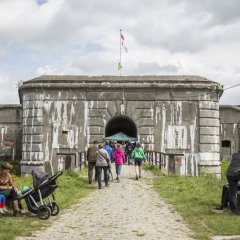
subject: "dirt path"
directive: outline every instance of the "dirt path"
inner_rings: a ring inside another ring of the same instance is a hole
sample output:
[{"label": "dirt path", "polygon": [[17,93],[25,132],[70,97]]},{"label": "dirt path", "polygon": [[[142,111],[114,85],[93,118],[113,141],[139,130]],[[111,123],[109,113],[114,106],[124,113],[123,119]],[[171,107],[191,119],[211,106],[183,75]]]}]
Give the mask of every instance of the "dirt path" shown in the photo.
[{"label": "dirt path", "polygon": [[82,200],[71,208],[64,212],[62,212],[56,217],[51,217],[52,224],[49,228],[34,233],[33,237],[19,237],[18,240],[28,239],[69,240],[133,240],[137,239],[148,240],[156,240],[160,239],[169,240],[182,239],[187,240],[193,238],[189,237],[192,233],[185,224],[179,214],[170,206],[164,202],[154,190],[151,182],[152,176],[150,172],[144,172],[143,179],[136,181],[134,178],[134,170],[133,166],[124,166],[122,170],[122,177],[120,183],[112,182],[109,187],[103,187],[103,189],[94,191],[87,197]]}]

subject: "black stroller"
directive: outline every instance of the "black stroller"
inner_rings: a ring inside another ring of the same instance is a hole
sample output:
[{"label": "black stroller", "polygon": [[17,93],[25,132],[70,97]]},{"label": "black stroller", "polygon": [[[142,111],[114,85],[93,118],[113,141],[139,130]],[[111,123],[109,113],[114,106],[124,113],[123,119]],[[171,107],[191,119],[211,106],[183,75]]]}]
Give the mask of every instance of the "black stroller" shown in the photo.
[{"label": "black stroller", "polygon": [[[54,193],[53,195],[54,190],[58,187],[55,180],[60,176],[62,175],[62,172],[58,172],[52,176],[49,177],[48,174],[39,170],[32,170],[33,183],[33,187],[22,193],[22,196],[18,197],[19,203],[23,198],[25,201],[28,209],[31,213],[36,214],[40,219],[44,220],[49,219],[50,215],[55,216],[59,213],[59,207],[55,202],[51,200],[50,195],[51,195],[53,200],[55,200]],[[45,198],[47,198],[47,202],[45,202]]]}]

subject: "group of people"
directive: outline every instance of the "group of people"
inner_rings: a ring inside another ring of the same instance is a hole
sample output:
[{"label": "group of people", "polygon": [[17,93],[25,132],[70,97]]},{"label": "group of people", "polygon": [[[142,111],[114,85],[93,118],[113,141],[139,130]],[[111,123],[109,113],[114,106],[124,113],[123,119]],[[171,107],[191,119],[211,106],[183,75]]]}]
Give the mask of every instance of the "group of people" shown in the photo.
[{"label": "group of people", "polygon": [[88,176],[89,184],[91,184],[93,179],[93,171],[95,168],[95,179],[98,183],[98,188],[101,189],[102,187],[101,179],[102,175],[102,171],[104,174],[104,178],[105,186],[109,186],[109,176],[108,172],[111,167],[111,163],[115,163],[116,177],[116,181],[120,183],[120,178],[122,166],[127,162],[129,165],[131,159],[134,159],[135,170],[136,176],[137,181],[141,176],[141,171],[142,161],[145,160],[145,155],[140,142],[137,143],[135,149],[130,140],[124,147],[120,143],[116,143],[112,146],[107,140],[104,145],[95,141],[94,141],[92,146],[89,147],[87,151],[88,171]]},{"label": "group of people", "polygon": [[[101,179],[102,171],[104,172],[104,178],[105,186],[108,186],[109,177],[108,175],[108,171],[111,167],[111,163],[115,163],[116,177],[116,181],[120,183],[120,178],[122,166],[126,163],[131,165],[131,159],[134,160],[136,179],[137,180],[141,178],[141,171],[142,161],[145,160],[145,154],[140,142],[137,142],[135,148],[130,141],[123,146],[120,143],[110,144],[107,140],[104,145],[96,141],[94,141],[93,145],[89,147],[87,151],[88,171],[88,179],[90,184],[92,183],[93,175],[93,171],[95,168],[95,181],[97,181],[99,189],[103,188],[102,187]],[[227,184],[223,186],[222,193],[221,204],[215,207],[216,210],[222,210],[226,208],[229,204],[230,209],[233,214],[239,215],[240,213],[236,206],[237,202],[236,199],[237,191],[240,191],[240,149],[233,156],[229,166],[226,173],[228,182]]]},{"label": "group of people", "polygon": [[18,191],[16,187],[13,183],[12,176],[11,178],[10,169],[13,167],[7,162],[5,162],[1,164],[0,175],[0,214],[8,212],[7,211],[6,206],[6,202],[12,202],[13,214],[14,216],[18,216],[19,215],[21,211],[19,207],[18,199],[18,195],[17,191]]}]

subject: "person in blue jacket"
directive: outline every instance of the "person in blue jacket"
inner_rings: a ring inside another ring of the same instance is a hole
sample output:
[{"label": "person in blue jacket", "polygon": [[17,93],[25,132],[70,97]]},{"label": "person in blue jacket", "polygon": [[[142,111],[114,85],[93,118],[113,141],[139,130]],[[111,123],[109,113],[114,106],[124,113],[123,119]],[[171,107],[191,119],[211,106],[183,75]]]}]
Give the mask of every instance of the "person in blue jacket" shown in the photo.
[{"label": "person in blue jacket", "polygon": [[115,162],[114,161],[113,156],[113,151],[109,144],[109,141],[106,141],[104,147],[103,145],[103,149],[105,149],[107,151],[110,158],[111,163]]}]

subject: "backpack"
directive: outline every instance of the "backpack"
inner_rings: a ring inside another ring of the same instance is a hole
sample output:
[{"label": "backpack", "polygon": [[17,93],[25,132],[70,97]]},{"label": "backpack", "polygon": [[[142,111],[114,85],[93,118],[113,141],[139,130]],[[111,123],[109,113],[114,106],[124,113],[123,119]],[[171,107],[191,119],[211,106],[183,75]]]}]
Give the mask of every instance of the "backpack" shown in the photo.
[{"label": "backpack", "polygon": [[87,154],[87,161],[96,162],[97,160],[97,156],[96,152],[98,149],[98,147],[96,146],[92,146],[88,149]]},{"label": "backpack", "polygon": [[132,144],[128,144],[127,147],[127,152],[132,152],[133,148]]}]

